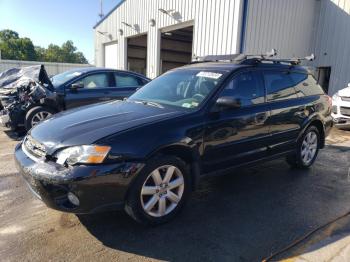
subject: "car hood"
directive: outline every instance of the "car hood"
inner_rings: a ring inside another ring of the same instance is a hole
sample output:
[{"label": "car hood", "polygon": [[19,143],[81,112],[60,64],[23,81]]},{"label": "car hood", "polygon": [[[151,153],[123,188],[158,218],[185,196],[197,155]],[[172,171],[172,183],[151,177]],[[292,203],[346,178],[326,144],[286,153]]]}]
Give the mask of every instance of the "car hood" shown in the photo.
[{"label": "car hood", "polygon": [[338,91],[338,95],[341,97],[350,97],[350,87],[347,87]]},{"label": "car hood", "polygon": [[0,90],[2,93],[14,90],[19,86],[27,85],[32,82],[36,82],[41,84],[51,91],[54,91],[52,84],[49,78],[45,69],[44,65],[34,65],[36,66],[31,66],[19,68],[11,68],[7,70],[0,73]]},{"label": "car hood", "polygon": [[110,135],[143,125],[166,119],[184,114],[184,112],[168,108],[160,108],[153,106],[133,102],[123,101],[114,101],[112,102],[88,106],[78,109],[72,110],[57,114],[34,127],[28,134],[37,141],[45,146],[47,153],[51,154],[60,148],[69,146],[91,144],[98,140]]}]

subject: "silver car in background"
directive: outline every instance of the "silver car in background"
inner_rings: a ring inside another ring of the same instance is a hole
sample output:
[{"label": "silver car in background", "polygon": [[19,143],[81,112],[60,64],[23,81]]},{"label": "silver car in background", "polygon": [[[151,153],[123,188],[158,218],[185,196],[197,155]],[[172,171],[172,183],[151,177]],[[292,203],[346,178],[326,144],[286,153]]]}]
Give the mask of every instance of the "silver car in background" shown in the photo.
[{"label": "silver car in background", "polygon": [[332,100],[332,116],[334,123],[335,126],[342,129],[350,129],[350,82],[347,87],[338,91],[338,92],[333,95]]}]

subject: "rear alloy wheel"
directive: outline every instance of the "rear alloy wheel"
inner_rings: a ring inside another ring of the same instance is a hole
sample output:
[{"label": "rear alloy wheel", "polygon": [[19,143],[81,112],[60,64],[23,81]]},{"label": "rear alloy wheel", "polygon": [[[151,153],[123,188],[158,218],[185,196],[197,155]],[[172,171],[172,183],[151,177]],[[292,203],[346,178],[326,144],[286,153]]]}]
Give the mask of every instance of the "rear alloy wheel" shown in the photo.
[{"label": "rear alloy wheel", "polygon": [[317,156],[319,148],[320,141],[320,137],[318,129],[314,126],[310,126],[305,132],[298,143],[297,149],[296,153],[287,157],[287,161],[291,166],[299,168],[307,168],[311,166],[314,162]]},{"label": "rear alloy wheel", "polygon": [[29,130],[36,125],[50,117],[55,113],[51,108],[49,108],[41,106],[37,106],[29,110],[26,115],[25,120],[25,127],[27,131]]},{"label": "rear alloy wheel", "polygon": [[168,221],[174,217],[179,212],[188,196],[190,189],[190,179],[187,164],[178,158],[173,156],[161,156],[148,161],[142,171],[137,176],[128,193],[125,209],[128,214],[138,222],[145,224],[160,224]]}]

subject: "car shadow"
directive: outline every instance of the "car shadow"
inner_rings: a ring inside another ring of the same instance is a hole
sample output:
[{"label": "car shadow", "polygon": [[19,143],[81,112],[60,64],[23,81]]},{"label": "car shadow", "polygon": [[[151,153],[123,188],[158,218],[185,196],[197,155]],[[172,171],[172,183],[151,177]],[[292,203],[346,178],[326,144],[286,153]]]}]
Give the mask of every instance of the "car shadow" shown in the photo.
[{"label": "car shadow", "polygon": [[2,131],[12,140],[16,141],[20,141],[22,140],[26,133],[27,132],[23,129],[19,129],[13,130],[10,129],[6,129]]},{"label": "car shadow", "polygon": [[348,167],[343,158],[347,156],[338,157],[345,148],[338,148],[333,146],[323,150],[313,168],[306,170],[292,170],[282,159],[263,164],[259,166],[238,171],[224,176],[207,178],[200,182],[199,187],[192,195],[184,210],[172,222],[156,227],[146,227],[135,223],[123,212],[116,212],[79,216],[81,222],[87,230],[107,247],[151,258],[172,261],[209,261],[258,261],[283,248],[306,233],[331,220],[346,211],[350,198],[350,185],[346,175]]}]

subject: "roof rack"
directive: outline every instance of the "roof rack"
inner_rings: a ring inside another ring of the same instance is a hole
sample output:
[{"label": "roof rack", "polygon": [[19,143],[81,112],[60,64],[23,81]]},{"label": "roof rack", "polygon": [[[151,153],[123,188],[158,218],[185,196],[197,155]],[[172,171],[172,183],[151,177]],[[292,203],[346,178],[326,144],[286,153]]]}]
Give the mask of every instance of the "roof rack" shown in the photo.
[{"label": "roof rack", "polygon": [[277,53],[276,49],[272,49],[272,50],[263,54],[258,55],[254,54],[240,54],[220,55],[211,55],[199,57],[200,56],[194,57],[192,63],[207,62],[216,62],[223,61],[236,62],[238,63],[244,61],[248,59],[266,59],[277,55]]},{"label": "roof rack", "polygon": [[277,53],[276,49],[272,49],[272,50],[263,54],[258,55],[250,54],[243,54],[221,55],[212,55],[200,57],[195,57],[195,60],[190,63],[214,62],[233,62],[239,64],[255,64],[263,62],[270,62],[276,64],[281,64],[283,63],[293,65],[299,65],[303,61],[313,61],[315,58],[314,54],[301,58],[280,59],[272,58],[277,55]]}]

